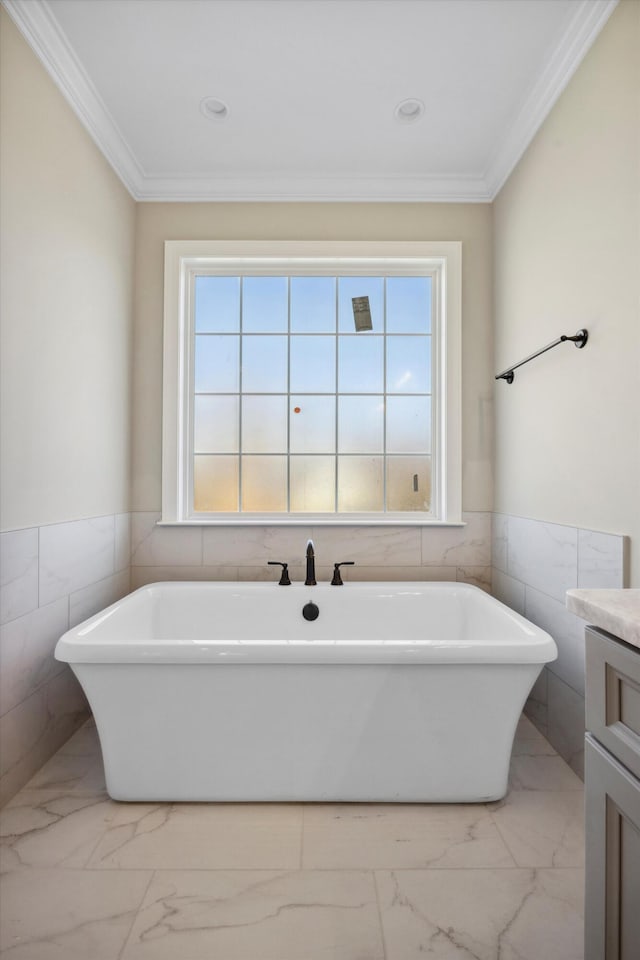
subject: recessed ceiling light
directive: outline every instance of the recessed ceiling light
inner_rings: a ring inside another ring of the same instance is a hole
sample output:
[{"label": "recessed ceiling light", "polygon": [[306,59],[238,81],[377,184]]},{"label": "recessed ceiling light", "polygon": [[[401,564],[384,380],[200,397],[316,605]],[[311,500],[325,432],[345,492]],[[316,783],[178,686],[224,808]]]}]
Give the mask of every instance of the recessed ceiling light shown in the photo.
[{"label": "recessed ceiling light", "polygon": [[227,105],[220,99],[213,97],[205,97],[200,103],[200,110],[204,116],[209,119],[220,120],[226,119],[229,113]]},{"label": "recessed ceiling light", "polygon": [[401,101],[396,107],[394,113],[397,120],[406,123],[416,121],[423,115],[425,108],[424,103],[418,99],[411,98]]}]

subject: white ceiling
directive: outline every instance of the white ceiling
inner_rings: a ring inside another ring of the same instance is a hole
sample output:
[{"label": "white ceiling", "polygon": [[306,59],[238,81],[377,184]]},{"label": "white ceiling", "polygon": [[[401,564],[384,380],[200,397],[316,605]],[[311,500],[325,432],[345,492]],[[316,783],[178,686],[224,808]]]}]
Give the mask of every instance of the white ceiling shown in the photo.
[{"label": "white ceiling", "polygon": [[[25,0],[2,1],[136,200],[492,200],[614,8],[618,0]],[[427,108],[421,120],[402,124],[393,116],[396,104],[406,98],[420,98]],[[204,96],[220,97],[230,108],[224,121],[207,119],[198,108]]]}]

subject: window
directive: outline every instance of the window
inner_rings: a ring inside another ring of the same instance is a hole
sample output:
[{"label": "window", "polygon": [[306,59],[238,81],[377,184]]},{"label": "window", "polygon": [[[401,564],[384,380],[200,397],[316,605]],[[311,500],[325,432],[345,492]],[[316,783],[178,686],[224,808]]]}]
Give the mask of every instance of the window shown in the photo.
[{"label": "window", "polygon": [[171,241],[166,243],[163,453],[163,522],[289,523],[354,522],[410,523],[460,522],[460,245],[456,243],[232,243]]}]

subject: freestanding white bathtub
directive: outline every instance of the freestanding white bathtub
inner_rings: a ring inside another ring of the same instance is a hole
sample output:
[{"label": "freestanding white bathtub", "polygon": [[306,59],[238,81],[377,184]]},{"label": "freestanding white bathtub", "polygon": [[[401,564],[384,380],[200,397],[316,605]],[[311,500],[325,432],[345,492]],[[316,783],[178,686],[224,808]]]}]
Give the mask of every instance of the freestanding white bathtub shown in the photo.
[{"label": "freestanding white bathtub", "polygon": [[[305,801],[481,802],[505,795],[513,736],[522,706],[544,663],[558,656],[553,638],[476,587],[453,583],[350,583],[342,587],[293,585],[284,588],[273,583],[172,583],[143,587],[65,634],[57,643],[56,658],[71,664],[92,706],[101,742],[108,790],[113,799],[133,801]],[[301,608],[311,600],[319,607],[315,621],[304,620]]]}]

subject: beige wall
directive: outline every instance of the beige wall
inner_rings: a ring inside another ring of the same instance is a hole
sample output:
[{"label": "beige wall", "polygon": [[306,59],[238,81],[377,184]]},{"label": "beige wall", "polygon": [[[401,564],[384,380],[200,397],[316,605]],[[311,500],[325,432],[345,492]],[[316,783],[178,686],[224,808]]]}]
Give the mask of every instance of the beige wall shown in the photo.
[{"label": "beige wall", "polygon": [[2,126],[1,180],[2,358],[1,434],[2,438],[1,509],[3,530],[126,511],[129,507],[130,441],[130,370],[135,204],[5,12],[0,12],[2,77],[1,92]]},{"label": "beige wall", "polygon": [[631,536],[632,585],[640,585],[640,4],[636,0],[622,0],[494,204],[495,266],[495,369],[501,369],[564,333],[573,335],[581,326],[589,329],[589,342],[582,352],[564,344],[517,372],[514,384],[498,383],[495,389],[496,414],[495,509],[499,512]]},{"label": "beige wall", "polygon": [[136,254],[133,433],[133,510],[158,511],[161,499],[161,430],[163,275],[164,241],[169,239],[440,240],[462,240],[463,250],[463,508],[467,511],[491,510],[492,492],[492,411],[491,407],[492,337],[491,333],[492,217],[490,206],[467,204],[203,204],[140,203],[138,210]]}]

